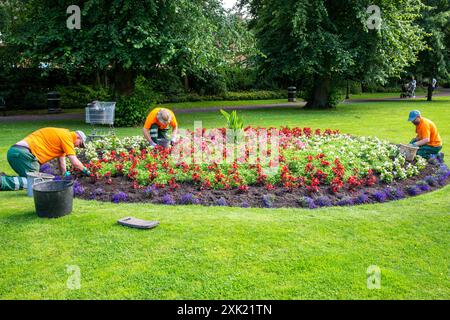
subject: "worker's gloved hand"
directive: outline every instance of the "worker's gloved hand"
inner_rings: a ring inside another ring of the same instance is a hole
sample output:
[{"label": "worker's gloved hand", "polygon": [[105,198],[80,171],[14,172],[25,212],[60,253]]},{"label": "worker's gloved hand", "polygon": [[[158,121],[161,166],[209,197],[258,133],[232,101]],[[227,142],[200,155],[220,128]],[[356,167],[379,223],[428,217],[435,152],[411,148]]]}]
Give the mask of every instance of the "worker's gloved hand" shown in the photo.
[{"label": "worker's gloved hand", "polygon": [[172,145],[176,144],[178,142],[178,138],[179,137],[176,136],[172,137],[170,144],[171,142],[171,146]]},{"label": "worker's gloved hand", "polygon": [[90,176],[91,174],[91,172],[85,167],[84,166],[82,173],[87,176]]}]

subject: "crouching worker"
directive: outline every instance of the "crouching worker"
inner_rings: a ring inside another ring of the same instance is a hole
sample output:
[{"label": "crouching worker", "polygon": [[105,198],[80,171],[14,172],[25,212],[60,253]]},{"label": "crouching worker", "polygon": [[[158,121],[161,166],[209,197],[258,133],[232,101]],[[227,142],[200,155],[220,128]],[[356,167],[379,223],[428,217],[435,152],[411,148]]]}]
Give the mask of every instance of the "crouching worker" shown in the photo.
[{"label": "crouching worker", "polygon": [[67,129],[55,128],[42,128],[32,133],[24,139],[18,142],[9,149],[7,153],[7,159],[11,167],[19,176],[2,176],[0,182],[0,190],[5,191],[12,191],[27,188],[27,173],[32,172],[39,172],[41,165],[56,158],[59,160],[59,167],[62,175],[68,176],[70,173],[66,171],[66,156],[68,157],[73,167],[83,172],[84,174],[89,175],[90,173],[77,157],[75,151],[75,147],[84,147],[86,136],[82,131],[71,132]]},{"label": "crouching worker", "polygon": [[[168,148],[171,143],[175,142],[177,138],[178,128],[177,122],[176,118],[174,114],[171,110],[163,108],[155,108],[148,115],[143,128],[143,132],[144,136],[149,143],[152,148],[158,145]],[[172,138],[170,139],[168,126],[172,127]]]},{"label": "crouching worker", "polygon": [[415,110],[410,112],[409,116],[408,121],[412,122],[416,127],[417,136],[409,143],[414,146],[419,147],[417,154],[422,157],[428,159],[432,157],[436,157],[442,149],[442,141],[437,129],[436,125],[430,120],[422,117],[420,111]]}]

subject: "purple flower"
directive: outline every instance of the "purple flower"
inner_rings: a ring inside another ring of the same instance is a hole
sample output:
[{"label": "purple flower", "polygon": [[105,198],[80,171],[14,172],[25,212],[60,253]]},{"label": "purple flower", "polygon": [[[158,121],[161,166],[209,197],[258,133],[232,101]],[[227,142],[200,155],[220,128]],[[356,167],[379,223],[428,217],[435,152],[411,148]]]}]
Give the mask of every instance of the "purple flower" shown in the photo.
[{"label": "purple flower", "polygon": [[242,208],[249,208],[250,206],[248,202],[247,201],[243,201],[241,205]]},{"label": "purple flower", "polygon": [[176,203],[176,202],[170,194],[165,194],[162,199],[162,203],[166,205],[175,205]]},{"label": "purple flower", "polygon": [[427,182],[423,181],[419,181],[416,185],[421,191],[426,192],[431,190],[431,188],[428,184]]},{"label": "purple flower", "polygon": [[216,201],[216,205],[219,206],[228,206],[226,199],[225,199],[222,197]]},{"label": "purple flower", "polygon": [[112,196],[112,202],[117,204],[121,202],[126,202],[128,198],[127,194],[123,192],[118,192]]},{"label": "purple flower", "polygon": [[369,202],[369,196],[368,198],[367,194],[363,193],[359,195],[358,195],[354,201],[357,204],[365,204]]},{"label": "purple flower", "polygon": [[437,173],[437,179],[439,184],[443,186],[446,184],[446,181],[449,176],[450,178],[450,170],[445,164],[441,164],[439,169]]},{"label": "purple flower", "polygon": [[53,180],[54,181],[62,181],[63,180],[61,176],[58,175],[54,177]]},{"label": "purple flower", "polygon": [[200,204],[200,200],[194,196],[194,195],[190,193],[185,193],[181,198],[181,204],[187,205],[192,204],[197,205],[195,204]]},{"label": "purple flower", "polygon": [[91,194],[91,199],[96,199],[96,197],[103,195],[105,191],[104,190],[103,188],[96,188]]},{"label": "purple flower", "polygon": [[317,206],[322,207],[327,207],[332,205],[332,203],[329,197],[327,196],[321,196],[317,198],[316,198],[314,202]]},{"label": "purple flower", "polygon": [[354,201],[353,198],[349,197],[343,197],[343,198],[339,200],[337,204],[340,206],[349,206],[354,205]]},{"label": "purple flower", "polygon": [[80,196],[84,194],[85,190],[83,186],[77,181],[75,181],[73,187],[75,197],[76,196]]},{"label": "purple flower", "polygon": [[373,194],[373,196],[377,202],[384,202],[386,201],[388,197],[384,191],[382,190],[378,191]]},{"label": "purple flower", "polygon": [[300,197],[299,202],[300,206],[304,208],[314,209],[317,208],[316,204],[315,204],[313,199],[309,197],[305,196],[301,198]]},{"label": "purple flower", "polygon": [[158,195],[158,190],[155,185],[151,185],[144,189],[144,193],[149,197],[153,197]]},{"label": "purple flower", "polygon": [[272,195],[264,195],[262,196],[263,206],[266,208],[273,208],[274,204],[275,197]]},{"label": "purple flower", "polygon": [[[396,189],[388,187],[389,188],[385,188],[383,191],[390,200],[397,200],[402,199],[406,196],[405,195],[401,188],[396,188]],[[382,202],[381,200],[380,202]]]},{"label": "purple flower", "polygon": [[419,195],[421,192],[420,188],[414,185],[413,185],[406,187],[406,190],[408,194],[408,195],[413,196]]},{"label": "purple flower", "polygon": [[438,185],[438,181],[436,177],[432,176],[428,176],[424,178],[424,181],[430,186],[436,186]]},{"label": "purple flower", "polygon": [[442,164],[443,162],[444,164],[444,155],[441,151],[437,156],[437,158],[438,162]]},{"label": "purple flower", "polygon": [[53,169],[50,164],[47,163],[43,164],[40,168],[40,172],[43,173],[54,175],[55,173]]}]

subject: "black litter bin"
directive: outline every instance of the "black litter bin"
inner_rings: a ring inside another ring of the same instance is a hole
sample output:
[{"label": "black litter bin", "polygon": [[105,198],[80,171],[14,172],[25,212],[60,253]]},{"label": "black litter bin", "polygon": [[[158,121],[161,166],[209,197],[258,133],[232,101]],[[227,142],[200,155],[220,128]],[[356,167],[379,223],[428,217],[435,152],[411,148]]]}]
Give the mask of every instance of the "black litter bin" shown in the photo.
[{"label": "black litter bin", "polygon": [[60,108],[61,98],[60,93],[56,91],[52,91],[47,94],[47,99],[48,113],[57,113],[61,112],[61,106]]},{"label": "black litter bin", "polygon": [[288,102],[296,102],[296,87],[290,86],[292,87],[288,87]]}]

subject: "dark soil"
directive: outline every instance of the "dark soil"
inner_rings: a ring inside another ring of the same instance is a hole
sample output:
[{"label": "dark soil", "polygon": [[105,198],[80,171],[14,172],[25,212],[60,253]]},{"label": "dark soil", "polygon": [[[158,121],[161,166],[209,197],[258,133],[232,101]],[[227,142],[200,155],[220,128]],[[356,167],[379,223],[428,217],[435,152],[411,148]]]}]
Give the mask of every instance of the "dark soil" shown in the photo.
[{"label": "dark soil", "polygon": [[[426,168],[417,176],[403,180],[390,183],[377,183],[370,187],[362,187],[355,190],[344,190],[336,194],[332,193],[329,187],[322,187],[318,193],[311,194],[304,188],[289,190],[282,187],[277,187],[269,192],[264,186],[250,186],[248,192],[243,193],[236,189],[230,190],[200,190],[197,186],[190,184],[180,184],[179,188],[171,191],[168,187],[161,189],[147,188],[133,189],[132,181],[126,177],[114,177],[111,184],[106,184],[106,180],[100,180],[94,183],[88,178],[79,178],[78,182],[84,189],[84,193],[75,196],[83,199],[103,201],[114,201],[114,196],[123,191],[127,196],[126,200],[121,199],[114,202],[137,202],[163,204],[199,204],[207,206],[216,205],[222,206],[279,208],[284,207],[308,207],[301,199],[306,196],[315,200],[317,206],[342,205],[353,205],[355,198],[364,193],[369,197],[364,203],[386,202],[410,196],[412,192],[407,188],[412,186],[430,176],[434,176],[439,169],[439,164],[428,164]],[[389,187],[395,189],[401,196],[386,197],[386,199],[380,199],[374,196],[378,192],[384,190]],[[442,187],[450,182],[450,176],[444,182],[438,183],[428,183],[429,190],[417,192],[419,194],[432,191]],[[325,204],[318,200],[325,198]]]}]

